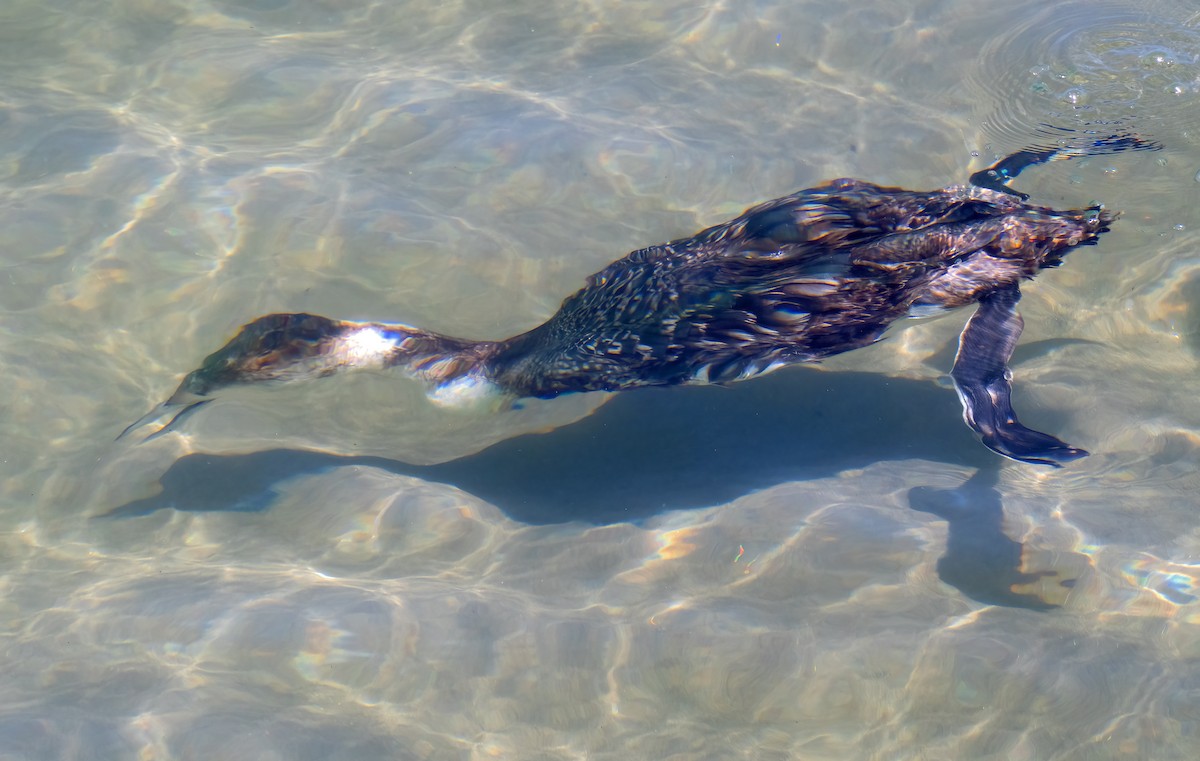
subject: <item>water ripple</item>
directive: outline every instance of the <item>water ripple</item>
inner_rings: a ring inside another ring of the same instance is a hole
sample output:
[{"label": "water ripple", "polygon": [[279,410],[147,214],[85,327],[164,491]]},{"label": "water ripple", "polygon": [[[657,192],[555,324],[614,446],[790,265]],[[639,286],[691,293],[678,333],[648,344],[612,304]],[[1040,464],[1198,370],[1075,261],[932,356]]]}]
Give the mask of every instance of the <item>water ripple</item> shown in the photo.
[{"label": "water ripple", "polygon": [[1185,139],[1200,123],[1200,112],[1196,109],[1200,80],[1200,28],[1166,9],[1148,12],[1124,6],[1080,2],[1047,4],[1040,12],[1031,13],[985,44],[969,77],[969,88],[979,97],[992,102],[994,93],[1003,93],[982,126],[986,136],[1006,149],[1027,143],[1030,125],[1048,123],[1067,128],[1115,132],[1130,129],[1164,138],[1164,131]]}]

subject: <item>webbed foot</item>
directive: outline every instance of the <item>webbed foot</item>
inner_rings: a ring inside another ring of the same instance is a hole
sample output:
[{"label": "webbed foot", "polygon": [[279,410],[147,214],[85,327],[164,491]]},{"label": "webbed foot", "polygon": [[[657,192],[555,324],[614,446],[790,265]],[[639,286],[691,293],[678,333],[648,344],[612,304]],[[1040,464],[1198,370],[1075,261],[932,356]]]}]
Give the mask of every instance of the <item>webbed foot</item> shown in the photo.
[{"label": "webbed foot", "polygon": [[996,453],[1019,461],[1056,467],[1088,455],[1087,451],[1069,445],[1053,436],[1030,429],[1021,424],[1011,404],[1011,372],[1007,365],[1024,324],[1015,307],[1020,298],[1019,288],[1014,285],[991,293],[981,300],[977,311],[968,322],[961,335],[959,348],[951,374],[963,406],[965,423],[980,435],[983,444]]},{"label": "webbed foot", "polygon": [[1054,146],[1033,147],[1013,153],[1001,159],[991,166],[972,174],[968,180],[971,185],[1016,196],[1023,201],[1028,200],[1028,195],[1007,186],[1026,168],[1048,162],[1086,156],[1106,155],[1129,151],[1155,151],[1163,149],[1162,143],[1127,132],[1119,132],[1107,135],[1089,130],[1079,130],[1040,124],[1037,132],[1042,136],[1053,139]]}]

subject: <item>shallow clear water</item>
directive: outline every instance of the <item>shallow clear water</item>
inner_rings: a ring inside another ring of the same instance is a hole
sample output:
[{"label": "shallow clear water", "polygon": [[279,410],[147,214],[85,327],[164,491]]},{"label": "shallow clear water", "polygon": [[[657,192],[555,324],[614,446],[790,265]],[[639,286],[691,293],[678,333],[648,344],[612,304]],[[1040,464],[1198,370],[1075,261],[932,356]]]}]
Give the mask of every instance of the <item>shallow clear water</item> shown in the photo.
[{"label": "shallow clear water", "polygon": [[[1194,759],[1200,751],[1200,525],[1198,507],[1200,300],[1200,15],[1186,2],[844,2],[348,3],[344,2],[13,2],[0,9],[0,315],[0,363],[9,393],[0,417],[0,759],[728,759]],[[965,314],[905,326],[875,347],[735,387],[574,397],[499,415],[438,410],[406,381],[369,376],[226,396],[172,434],[139,446],[112,440],[243,323],[270,310],[406,322],[465,337],[502,338],[538,324],[588,275],[628,251],[721,222],[751,204],[841,175],[924,189],[950,184],[1028,142],[1040,124],[1097,129],[1112,123],[1163,142],[1164,150],[1050,164],[1025,173],[1017,184],[1047,205],[1099,202],[1125,213],[1109,235],[1024,288],[1025,334],[1015,360],[1017,407],[1026,422],[1094,452],[1059,472],[999,460],[972,440],[944,379]]]}]

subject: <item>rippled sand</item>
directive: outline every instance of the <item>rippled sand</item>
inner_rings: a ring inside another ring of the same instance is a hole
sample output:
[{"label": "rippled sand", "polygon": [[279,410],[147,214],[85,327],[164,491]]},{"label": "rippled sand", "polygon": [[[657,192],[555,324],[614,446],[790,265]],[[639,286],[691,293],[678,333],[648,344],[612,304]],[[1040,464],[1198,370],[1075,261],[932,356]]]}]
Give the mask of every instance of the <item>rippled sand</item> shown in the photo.
[{"label": "rippled sand", "polygon": [[[9,399],[0,409],[0,759],[894,759],[1193,759],[1200,750],[1200,531],[1196,527],[1200,260],[1196,259],[1200,18],[1187,2],[777,3],[383,4],[122,0],[104,4],[10,2],[0,14],[0,243],[0,353]],[[756,202],[841,175],[924,189],[946,185],[1050,132],[1040,126],[1137,131],[1166,150],[1049,164],[1021,176],[1020,188],[1052,206],[1097,201],[1125,213],[1111,233],[1024,289],[1025,334],[1014,361],[1017,408],[1026,422],[1094,452],[1060,472],[1000,461],[972,440],[944,378],[965,314],[904,327],[873,348],[736,387],[573,397],[495,416],[437,410],[406,382],[379,375],[229,395],[158,440],[138,445],[112,440],[244,322],[267,311],[308,311],[349,319],[401,320],[455,335],[498,339],[539,324],[585,277],[631,249],[695,232]]]}]

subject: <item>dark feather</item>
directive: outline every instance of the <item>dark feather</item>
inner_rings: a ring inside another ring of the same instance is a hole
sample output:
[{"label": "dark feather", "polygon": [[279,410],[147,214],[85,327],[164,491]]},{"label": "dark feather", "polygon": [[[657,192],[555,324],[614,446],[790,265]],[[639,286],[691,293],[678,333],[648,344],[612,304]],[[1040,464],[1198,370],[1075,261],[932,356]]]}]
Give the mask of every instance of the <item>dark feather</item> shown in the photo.
[{"label": "dark feather", "polygon": [[1058,465],[1085,453],[1018,424],[1010,403],[1007,362],[1022,327],[1015,309],[1020,281],[1059,263],[1071,248],[1095,243],[1117,216],[1097,208],[1059,210],[1031,204],[1006,185],[1026,167],[1076,155],[1158,149],[1160,145],[1126,134],[1098,138],[1089,134],[1083,140],[1014,153],[972,177],[973,184],[920,193],[843,178],[752,207],[735,219],[673,242],[637,250],[595,274],[543,325],[502,342],[474,341],[444,336],[405,325],[340,321],[308,314],[274,314],[257,319],[186,377],[174,395],[124,433],[179,410],[159,433],[172,429],[215,391],[232,384],[323,377],[345,369],[399,367],[430,384],[434,401],[457,402],[496,392],[507,397],[553,397],[567,392],[614,391],[642,386],[734,382],[798,362],[817,360],[876,342],[893,322],[906,316],[982,302],[983,306],[964,333],[954,371],[968,423],[995,452],[1030,462]]}]

